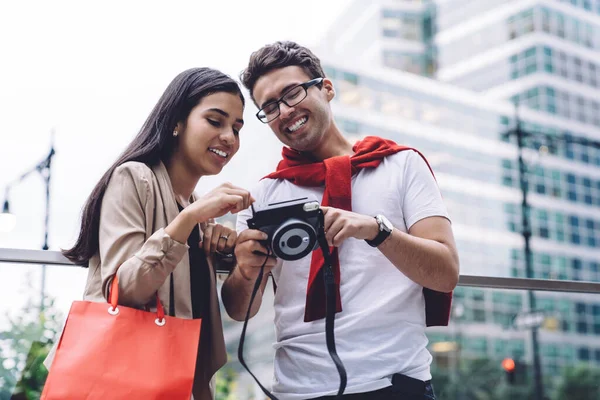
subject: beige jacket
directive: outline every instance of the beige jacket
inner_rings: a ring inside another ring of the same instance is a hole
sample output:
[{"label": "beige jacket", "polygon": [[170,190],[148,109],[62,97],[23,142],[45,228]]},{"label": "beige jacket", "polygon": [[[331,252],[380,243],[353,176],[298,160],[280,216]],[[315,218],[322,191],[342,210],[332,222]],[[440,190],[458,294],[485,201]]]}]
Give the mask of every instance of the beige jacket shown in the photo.
[{"label": "beige jacket", "polygon": [[[170,275],[173,271],[175,298],[175,315],[181,318],[192,318],[190,279],[190,268],[187,245],[174,241],[163,230],[179,213],[169,176],[165,167],[162,163],[150,169],[147,165],[137,162],[127,162],[116,169],[111,178],[102,202],[99,235],[99,252],[90,259],[88,277],[84,295],[85,300],[107,302],[107,290],[116,270],[119,278],[119,304],[139,308],[154,301],[156,290],[166,310],[169,310]],[[196,400],[213,399],[214,389],[211,380],[215,372],[226,363],[227,359],[221,321],[213,262],[209,259],[210,277],[210,317],[203,320],[203,334],[199,351],[193,393]],[[54,352],[54,348],[44,364],[50,365]]]}]

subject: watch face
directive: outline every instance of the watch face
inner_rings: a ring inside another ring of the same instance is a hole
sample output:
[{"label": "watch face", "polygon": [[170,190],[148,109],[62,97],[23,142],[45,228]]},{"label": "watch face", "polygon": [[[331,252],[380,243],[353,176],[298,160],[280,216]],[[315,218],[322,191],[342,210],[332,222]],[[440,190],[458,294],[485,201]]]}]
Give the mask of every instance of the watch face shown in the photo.
[{"label": "watch face", "polygon": [[380,230],[388,232],[390,232],[393,230],[393,226],[389,220],[384,216],[382,215],[378,215],[377,218],[380,226]]}]

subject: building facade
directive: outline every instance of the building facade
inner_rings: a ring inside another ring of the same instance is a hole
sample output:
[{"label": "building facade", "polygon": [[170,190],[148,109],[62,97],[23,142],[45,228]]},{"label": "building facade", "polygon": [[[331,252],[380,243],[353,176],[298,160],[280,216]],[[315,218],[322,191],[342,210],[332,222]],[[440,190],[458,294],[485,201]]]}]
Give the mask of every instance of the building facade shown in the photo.
[{"label": "building facade", "polygon": [[[515,142],[504,139],[502,133],[515,127],[517,104],[522,129],[578,139],[600,140],[600,51],[600,0],[437,0],[383,0],[371,2],[354,1],[332,29],[324,48],[330,61],[327,73],[335,79],[337,90],[336,111],[345,132],[357,135],[376,134],[419,148],[430,158],[452,217],[460,251],[462,274],[526,277],[521,232],[521,195]],[[600,150],[595,147],[558,142],[525,141],[531,213],[534,278],[600,281]],[[531,358],[529,334],[512,328],[513,315],[528,308],[526,293],[459,288],[455,297],[463,312],[450,329],[431,334],[432,342],[447,340],[466,328],[469,333],[465,351],[473,356]],[[548,293],[537,293],[537,306],[553,317],[541,332],[540,354],[546,376],[558,375],[563,366],[580,362],[600,365],[600,300],[597,296]],[[393,63],[410,55],[414,63]],[[363,43],[353,48],[339,43]],[[360,37],[370,37],[370,44],[364,44]],[[428,80],[402,71],[433,78]],[[370,33],[364,36],[361,25]]]}]

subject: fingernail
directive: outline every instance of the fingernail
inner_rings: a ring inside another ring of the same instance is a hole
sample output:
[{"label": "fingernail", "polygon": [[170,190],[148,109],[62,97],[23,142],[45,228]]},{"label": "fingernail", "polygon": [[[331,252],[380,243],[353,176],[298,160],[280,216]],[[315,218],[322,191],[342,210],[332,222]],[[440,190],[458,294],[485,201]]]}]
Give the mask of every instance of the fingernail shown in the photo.
[{"label": "fingernail", "polygon": [[265,240],[269,237],[268,236],[267,234],[263,232],[262,235],[262,239]]}]

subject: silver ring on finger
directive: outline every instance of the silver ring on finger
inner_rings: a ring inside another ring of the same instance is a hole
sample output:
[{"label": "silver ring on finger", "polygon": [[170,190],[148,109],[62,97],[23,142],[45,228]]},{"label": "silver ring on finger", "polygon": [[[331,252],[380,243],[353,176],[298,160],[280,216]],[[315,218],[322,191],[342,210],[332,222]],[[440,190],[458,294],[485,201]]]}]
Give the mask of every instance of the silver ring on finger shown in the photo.
[{"label": "silver ring on finger", "polygon": [[225,239],[227,242],[228,238],[229,235],[220,235],[219,237],[219,241],[221,239]]}]

